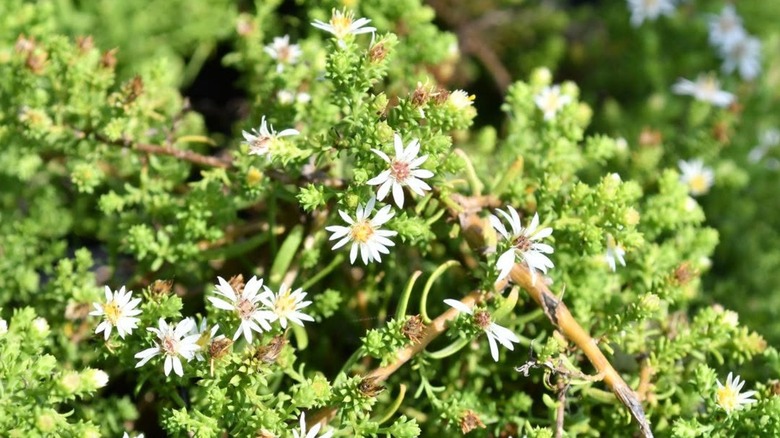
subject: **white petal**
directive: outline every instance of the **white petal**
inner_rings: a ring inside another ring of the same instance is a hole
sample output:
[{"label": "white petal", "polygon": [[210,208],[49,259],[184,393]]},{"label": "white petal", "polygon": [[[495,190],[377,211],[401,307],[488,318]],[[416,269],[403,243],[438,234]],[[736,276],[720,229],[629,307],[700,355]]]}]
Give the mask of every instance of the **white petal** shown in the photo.
[{"label": "white petal", "polygon": [[460,301],[459,300],[449,299],[445,299],[444,302],[445,303],[454,308],[460,312],[465,313],[470,315],[474,314],[471,308]]}]

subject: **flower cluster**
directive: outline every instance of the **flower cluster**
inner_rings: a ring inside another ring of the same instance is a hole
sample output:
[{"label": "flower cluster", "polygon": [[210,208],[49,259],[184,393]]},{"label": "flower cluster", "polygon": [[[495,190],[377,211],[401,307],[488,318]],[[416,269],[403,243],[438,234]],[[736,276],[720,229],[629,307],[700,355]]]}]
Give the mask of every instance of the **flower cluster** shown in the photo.
[{"label": "flower cluster", "polygon": [[[286,329],[290,321],[303,327],[303,321],[315,321],[312,317],[300,311],[312,303],[304,300],[307,294],[300,288],[293,291],[282,284],[279,292],[275,293],[263,284],[263,280],[253,276],[239,291],[220,276],[215,287],[215,295],[207,299],[218,309],[234,312],[239,320],[238,328],[234,334],[233,340],[238,339],[242,334],[248,343],[253,342],[253,332],[261,333],[272,330],[271,323],[278,322],[282,329]],[[164,356],[164,372],[166,376],[172,371],[182,377],[184,373],[182,358],[188,362],[194,359],[201,361],[205,360],[203,353],[209,349],[213,342],[223,340],[225,335],[218,335],[219,325],[209,326],[206,318],[202,318],[199,325],[193,317],[187,317],[174,324],[170,324],[163,318],[158,319],[158,326],[146,329],[156,335],[153,346],[136,354],[135,358],[139,359],[136,367],[142,366],[155,357],[160,355]],[[104,320],[97,326],[96,333],[104,332],[104,336],[107,341],[114,326],[122,339],[131,334],[140,320],[141,310],[136,308],[141,301],[140,297],[133,300],[131,291],[126,292],[124,287],[114,293],[107,286],[105,292],[106,302],[93,304],[96,310],[89,314],[96,316],[103,316]]]},{"label": "flower cluster", "polygon": [[717,50],[719,55],[723,60],[722,68],[727,73],[738,71],[743,80],[751,80],[757,77],[761,70],[761,42],[756,38],[748,34],[744,28],[740,17],[732,4],[726,4],[719,15],[711,15],[709,21],[709,42]]},{"label": "flower cluster", "polygon": [[303,321],[314,321],[312,317],[299,311],[310,305],[312,301],[303,301],[307,294],[299,288],[292,292],[283,284],[277,294],[263,284],[263,280],[253,276],[239,291],[229,283],[219,276],[215,292],[218,296],[208,297],[209,301],[217,308],[235,313],[239,320],[239,326],[232,339],[236,340],[243,334],[248,344],[253,341],[253,331],[259,334],[272,329],[271,323],[278,321],[282,328],[286,329],[289,320],[303,327]]}]

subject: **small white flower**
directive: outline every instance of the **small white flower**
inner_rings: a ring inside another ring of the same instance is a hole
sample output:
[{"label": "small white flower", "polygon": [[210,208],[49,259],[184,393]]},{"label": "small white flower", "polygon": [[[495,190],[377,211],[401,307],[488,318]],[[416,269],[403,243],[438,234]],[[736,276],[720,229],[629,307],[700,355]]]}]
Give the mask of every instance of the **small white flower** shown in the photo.
[{"label": "small white flower", "polygon": [[472,309],[460,301],[451,299],[445,299],[444,302],[458,311],[472,316],[475,324],[483,330],[484,330],[488,338],[492,358],[498,363],[499,355],[497,343],[499,343],[510,350],[514,350],[513,343],[519,343],[520,339],[512,331],[493,322],[488,312],[484,311],[479,311],[475,314]]},{"label": "small white flower", "polygon": [[690,194],[696,196],[707,193],[712,186],[714,181],[714,174],[711,168],[704,166],[703,161],[699,159],[685,161],[681,160],[677,163],[681,172],[680,181],[687,186]]},{"label": "small white flower", "polygon": [[462,110],[469,107],[473,105],[474,99],[474,95],[469,95],[465,90],[458,89],[451,92],[447,98],[447,102],[451,105],[458,110]]},{"label": "small white flower", "polygon": [[289,34],[282,37],[275,37],[272,43],[264,47],[264,51],[273,59],[277,61],[277,72],[280,73],[284,70],[284,65],[291,65],[295,64],[302,53],[299,45],[295,44],[290,44]]},{"label": "small white flower", "polygon": [[209,329],[207,318],[202,318],[199,326],[195,324],[195,319],[191,317],[185,318],[192,321],[192,328],[188,334],[199,336],[196,342],[200,349],[195,354],[196,359],[203,362],[205,358],[201,352],[207,351],[212,341],[212,340],[224,338],[224,335],[215,336],[220,326],[216,324]]},{"label": "small white flower", "polygon": [[629,9],[631,13],[630,23],[635,27],[639,27],[646,19],[652,21],[663,15],[670,16],[675,10],[674,0],[627,0]]},{"label": "small white flower", "polygon": [[[307,431],[307,428],[305,418],[305,414],[306,413],[302,412],[299,422],[300,426],[300,431],[292,430],[294,438],[317,438],[319,432],[321,428],[321,423],[317,423],[314,427]],[[331,430],[319,436],[319,438],[331,438],[334,432],[335,431]]]},{"label": "small white flower", "polygon": [[724,59],[723,70],[728,73],[738,70],[741,77],[745,80],[751,80],[757,77],[761,69],[761,42],[757,38],[746,36],[731,44],[721,48],[721,55]]},{"label": "small white flower", "polygon": [[109,380],[109,377],[107,373],[99,369],[88,369],[86,376],[92,383],[94,388],[101,388],[106,386]]},{"label": "small white flower", "polygon": [[388,247],[395,244],[388,238],[397,235],[396,231],[383,230],[379,228],[395,215],[391,211],[391,206],[387,205],[378,211],[373,219],[369,219],[375,205],[376,199],[373,195],[366,205],[358,205],[356,213],[356,219],[352,219],[347,213],[339,210],[339,215],[350,226],[327,226],[326,230],[333,233],[328,240],[341,239],[331,249],[338,249],[351,241],[350,260],[353,265],[359,249],[363,263],[367,265],[371,261],[381,262],[381,254],[389,254]]},{"label": "small white flower", "polygon": [[749,161],[755,163],[759,162],[770,150],[780,145],[780,130],[772,128],[773,129],[768,129],[762,132],[760,136],[759,144],[754,147],[749,153],[748,158]]},{"label": "small white flower", "polygon": [[261,301],[266,306],[275,314],[283,329],[287,329],[287,323],[288,319],[300,326],[304,326],[303,321],[314,321],[314,318],[299,311],[310,305],[312,301],[303,301],[307,293],[300,288],[291,292],[291,288],[287,288],[283,283],[278,294],[274,294],[268,287],[264,286],[266,292],[261,295]]},{"label": "small white flower", "polygon": [[251,343],[253,339],[252,331],[259,333],[271,330],[270,321],[275,320],[276,316],[270,311],[261,306],[261,297],[259,293],[264,281],[254,276],[245,284],[243,291],[239,295],[232,286],[221,277],[217,277],[219,284],[215,286],[217,294],[230,300],[226,301],[219,297],[208,297],[209,301],[216,307],[223,310],[234,311],[241,321],[239,327],[233,337],[234,342],[243,334],[247,342]]},{"label": "small white flower", "polygon": [[112,293],[111,289],[105,285],[105,303],[93,303],[95,310],[89,313],[90,315],[97,316],[104,316],[105,320],[100,323],[96,328],[95,333],[104,332],[104,337],[107,341],[114,326],[116,328],[119,335],[122,339],[136,328],[139,320],[136,316],[141,314],[141,310],[136,308],[141,301],[140,298],[132,299],[132,291],[126,291],[124,286]]},{"label": "small white flower", "polygon": [[265,116],[262,116],[261,125],[257,130],[253,128],[251,133],[242,130],[242,134],[246,142],[250,148],[249,154],[254,155],[265,155],[269,152],[271,145],[281,137],[297,135],[301,133],[294,129],[286,129],[278,133],[275,132],[272,126],[267,123]]},{"label": "small white flower", "polygon": [[40,335],[44,335],[48,334],[50,327],[46,319],[42,317],[37,317],[32,322],[32,328],[37,331]]},{"label": "small white flower", "polygon": [[428,159],[428,155],[417,157],[420,150],[420,144],[418,139],[413,139],[405,149],[400,135],[394,133],[395,158],[391,159],[388,155],[377,149],[371,150],[389,164],[389,169],[383,171],[377,176],[367,181],[368,185],[380,185],[377,195],[378,200],[383,200],[388,194],[392,188],[393,199],[398,207],[402,209],[404,202],[404,195],[403,186],[408,186],[412,192],[420,196],[424,196],[424,191],[432,190],[430,186],[420,178],[431,178],[434,174],[429,170],[417,168]]},{"label": "small white flower", "polygon": [[539,223],[538,214],[535,214],[527,229],[522,227],[518,213],[512,206],[508,206],[509,214],[499,209],[495,210],[510,223],[512,230],[511,235],[497,216],[491,214],[489,218],[491,224],[512,246],[499,257],[496,266],[499,270],[499,275],[496,281],[499,281],[508,276],[518,257],[527,263],[534,283],[536,279],[536,269],[546,274],[548,269],[555,266],[546,255],[555,252],[551,246],[543,243],[535,242],[551,235],[553,231],[550,227],[537,230]]},{"label": "small white flower", "polygon": [[7,334],[8,330],[8,325],[6,320],[1,318],[0,319],[0,336]]},{"label": "small white flower", "polygon": [[720,15],[711,15],[709,23],[709,40],[712,45],[716,47],[728,47],[745,37],[746,33],[743,27],[741,17],[737,14],[733,5],[727,3],[724,7]]},{"label": "small white flower", "polygon": [[614,238],[610,235],[608,235],[607,240],[607,248],[605,256],[605,260],[610,267],[610,268],[614,273],[616,270],[616,262],[619,262],[622,266],[626,266],[625,259],[624,260],[625,251],[622,246],[618,245],[614,240]]},{"label": "small white flower", "polygon": [[544,88],[534,97],[534,101],[537,106],[544,114],[544,120],[548,121],[553,119],[558,111],[571,102],[571,96],[567,95],[561,93],[561,89],[559,85],[549,86]]},{"label": "small white flower", "polygon": [[183,369],[181,357],[189,361],[193,359],[196,351],[200,349],[197,343],[199,335],[187,335],[192,329],[194,322],[190,319],[185,319],[177,323],[175,327],[169,326],[163,318],[160,318],[158,324],[160,328],[155,328],[151,327],[146,329],[157,335],[158,340],[154,342],[154,347],[139,352],[134,357],[141,360],[136,365],[137,368],[142,366],[155,356],[162,354],[165,356],[164,367],[164,372],[167,377],[172,369],[177,375],[183,376]]},{"label": "small white flower", "polygon": [[733,373],[729,372],[725,386],[721,384],[719,380],[716,380],[718,387],[716,391],[716,403],[729,414],[733,411],[739,409],[744,405],[755,403],[757,401],[751,397],[757,392],[752,390],[740,393],[746,381],[740,381],[740,376],[733,377]]},{"label": "small white flower", "polygon": [[343,39],[349,35],[355,35],[368,33],[372,33],[377,30],[373,27],[364,27],[372,20],[364,18],[354,19],[354,14],[350,11],[340,11],[333,9],[332,16],[328,23],[323,22],[319,20],[315,20],[311,25],[317,28],[333,34],[339,41],[343,47]]},{"label": "small white flower", "polygon": [[[134,436],[133,438],[144,438],[144,434],[142,433]],[[127,434],[129,433],[125,432],[124,433],[122,438],[132,438]]]},{"label": "small white flower", "polygon": [[681,78],[672,87],[673,92],[680,95],[688,95],[692,96],[696,99],[720,107],[725,107],[731,104],[735,98],[733,94],[720,89],[720,83],[714,75],[699,74],[695,82],[687,79]]}]

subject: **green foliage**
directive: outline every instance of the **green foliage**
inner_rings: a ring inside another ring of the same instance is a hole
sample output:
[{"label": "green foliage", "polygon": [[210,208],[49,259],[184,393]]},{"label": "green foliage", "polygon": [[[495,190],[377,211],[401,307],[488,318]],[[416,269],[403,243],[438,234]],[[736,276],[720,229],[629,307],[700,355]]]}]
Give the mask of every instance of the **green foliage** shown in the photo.
[{"label": "green foliage", "polygon": [[[725,74],[722,87],[735,93],[737,103],[722,107],[671,92],[676,79],[719,69],[718,53],[706,46],[708,15],[722,10],[722,1],[679,4],[671,14],[632,27],[624,1],[598,8],[487,0],[446,8],[448,2],[411,0],[311,1],[21,1],[0,4],[0,375],[0,428],[9,436],[120,436],[125,430],[179,436],[291,436],[316,429],[340,436],[557,436],[560,423],[567,436],[634,435],[637,427],[610,390],[615,379],[582,350],[595,345],[638,397],[657,436],[780,436],[777,374],[780,370],[777,279],[780,264],[776,189],[780,135],[772,136],[778,96],[777,12],[736,4],[748,31],[761,37],[765,58],[761,75],[747,82]],[[216,132],[209,108],[190,104],[181,88],[195,83],[205,64],[238,74],[239,99],[216,109],[230,115],[230,132]],[[524,253],[516,262],[533,265],[527,249],[536,243],[555,266],[534,276],[533,285],[546,285],[568,307],[566,321],[512,280],[505,290],[495,288],[503,254]],[[552,236],[524,236],[509,225],[510,241],[488,216],[512,205],[525,228],[536,213]],[[316,19],[337,26],[339,19],[368,18],[376,31],[337,36],[309,24]],[[729,373],[743,376],[754,401],[734,405]],[[679,161],[701,159],[714,181],[692,181]],[[468,296],[469,316],[441,302]],[[566,338],[573,320],[588,334]],[[503,100],[489,98],[493,81],[502,88]],[[403,159],[398,148],[417,148],[417,155]],[[275,47],[284,35],[296,49]],[[413,187],[406,174],[425,182]],[[472,248],[474,233],[485,243]],[[498,361],[487,344],[498,345]],[[468,85],[478,94],[456,89]]]}]

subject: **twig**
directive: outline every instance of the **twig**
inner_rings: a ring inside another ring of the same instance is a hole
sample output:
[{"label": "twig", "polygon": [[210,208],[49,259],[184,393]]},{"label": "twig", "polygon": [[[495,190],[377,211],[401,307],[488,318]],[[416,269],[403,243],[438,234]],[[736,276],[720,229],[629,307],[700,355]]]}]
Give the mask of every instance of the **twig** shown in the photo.
[{"label": "twig", "polygon": [[556,421],[555,438],[562,438],[564,431],[564,421],[566,401],[566,397],[569,385],[563,376],[559,376],[557,388],[558,392],[557,397],[558,405],[556,411]]}]

